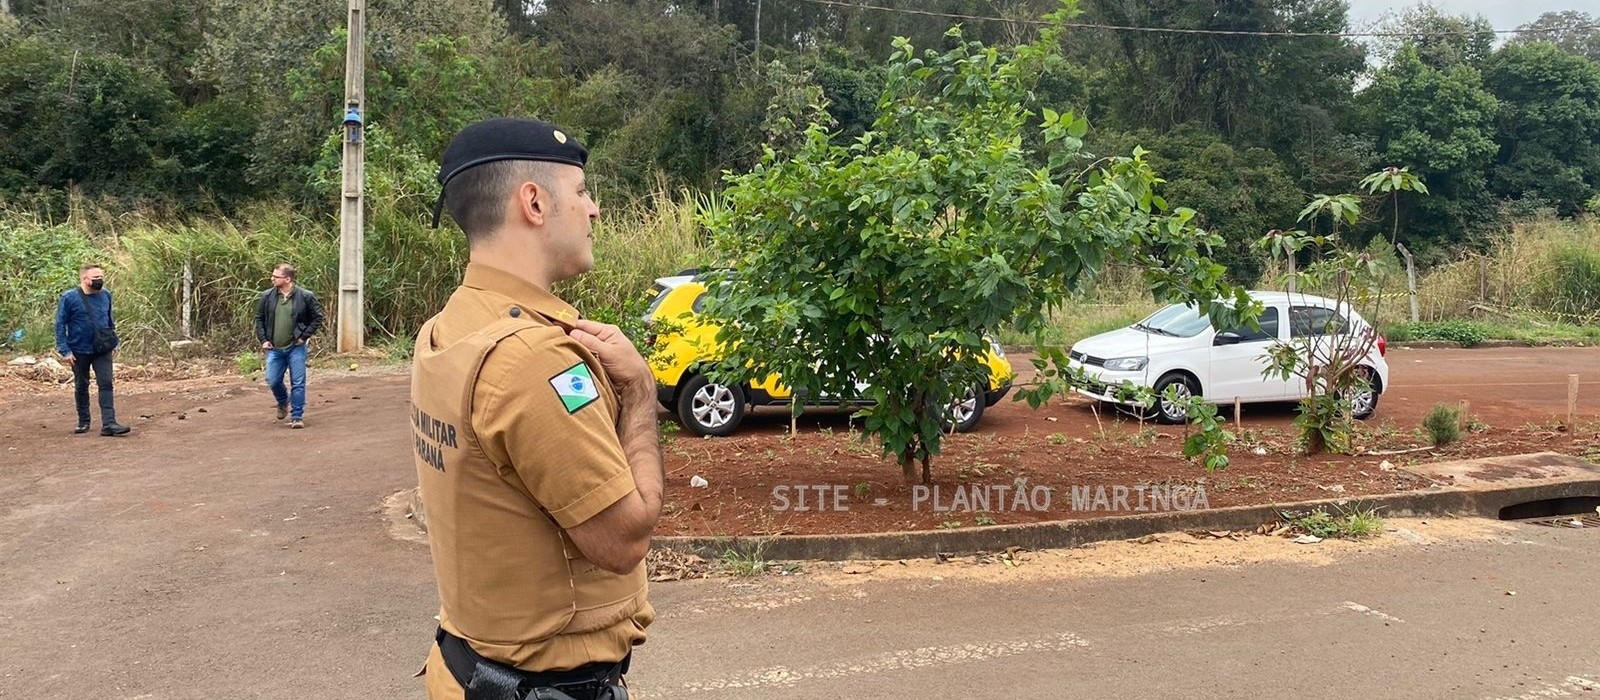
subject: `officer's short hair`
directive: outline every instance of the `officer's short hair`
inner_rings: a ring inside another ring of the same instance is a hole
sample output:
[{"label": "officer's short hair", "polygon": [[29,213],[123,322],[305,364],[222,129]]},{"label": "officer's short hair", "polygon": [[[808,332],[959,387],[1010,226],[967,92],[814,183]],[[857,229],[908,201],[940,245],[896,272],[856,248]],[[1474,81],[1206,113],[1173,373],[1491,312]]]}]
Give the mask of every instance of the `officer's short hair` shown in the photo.
[{"label": "officer's short hair", "polygon": [[102,265],[95,263],[85,263],[80,266],[80,275],[94,269],[103,269]]},{"label": "officer's short hair", "polygon": [[542,161],[502,160],[481,165],[465,170],[451,179],[444,189],[445,205],[450,215],[466,235],[470,245],[490,240],[504,222],[506,201],[524,182],[533,181],[555,198],[554,180],[554,164]]},{"label": "officer's short hair", "polygon": [[274,271],[292,281],[296,280],[297,270],[292,264],[286,263],[281,263],[274,267]]}]

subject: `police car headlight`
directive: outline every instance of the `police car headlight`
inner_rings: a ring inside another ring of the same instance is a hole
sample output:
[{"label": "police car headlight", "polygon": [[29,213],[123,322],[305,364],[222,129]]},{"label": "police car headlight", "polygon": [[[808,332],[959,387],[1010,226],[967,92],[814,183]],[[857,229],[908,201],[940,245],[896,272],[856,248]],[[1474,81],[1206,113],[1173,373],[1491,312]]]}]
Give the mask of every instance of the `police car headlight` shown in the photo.
[{"label": "police car headlight", "polygon": [[1005,358],[1005,353],[1001,345],[997,342],[991,341],[990,346],[991,346],[991,350],[996,357]]},{"label": "police car headlight", "polygon": [[1145,357],[1125,357],[1106,360],[1104,364],[1105,369],[1113,371],[1136,371],[1144,369],[1149,359]]}]

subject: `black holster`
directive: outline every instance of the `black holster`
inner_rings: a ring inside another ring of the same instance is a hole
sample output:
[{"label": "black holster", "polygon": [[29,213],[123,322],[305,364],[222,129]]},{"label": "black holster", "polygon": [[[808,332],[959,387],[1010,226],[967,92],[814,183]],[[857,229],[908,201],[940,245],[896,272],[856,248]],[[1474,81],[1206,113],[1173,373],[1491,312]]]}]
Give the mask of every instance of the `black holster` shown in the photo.
[{"label": "black holster", "polygon": [[436,631],[436,639],[446,666],[456,681],[464,690],[466,700],[627,700],[628,694],[622,680],[631,662],[631,655],[616,663],[591,663],[568,671],[532,673],[488,659],[479,654],[464,640],[441,629]]}]

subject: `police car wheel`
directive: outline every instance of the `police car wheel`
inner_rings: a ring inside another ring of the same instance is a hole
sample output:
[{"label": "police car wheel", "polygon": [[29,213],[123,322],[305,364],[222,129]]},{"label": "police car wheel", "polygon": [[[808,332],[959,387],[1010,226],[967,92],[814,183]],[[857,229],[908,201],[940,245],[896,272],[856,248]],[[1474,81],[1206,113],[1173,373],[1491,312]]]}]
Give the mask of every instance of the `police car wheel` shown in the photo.
[{"label": "police car wheel", "polygon": [[676,410],[679,419],[690,432],[700,436],[726,436],[732,434],[742,421],[747,409],[747,404],[742,388],[712,382],[702,375],[696,375],[683,385],[679,393]]},{"label": "police car wheel", "polygon": [[956,432],[969,432],[974,429],[980,421],[985,409],[985,399],[982,391],[976,385],[967,391],[962,397],[952,402],[949,413],[946,419],[946,429],[953,427]]}]

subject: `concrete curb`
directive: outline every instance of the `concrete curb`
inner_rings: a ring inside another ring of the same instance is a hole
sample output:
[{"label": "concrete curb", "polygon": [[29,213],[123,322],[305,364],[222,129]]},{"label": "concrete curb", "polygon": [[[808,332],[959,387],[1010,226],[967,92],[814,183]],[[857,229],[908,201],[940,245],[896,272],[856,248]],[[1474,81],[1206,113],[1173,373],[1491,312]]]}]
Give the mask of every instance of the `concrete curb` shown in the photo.
[{"label": "concrete curb", "polygon": [[[1503,508],[1536,501],[1579,497],[1600,498],[1600,471],[1591,471],[1590,475],[1525,481],[1518,484],[1494,487],[1435,487],[1420,491],[1249,506],[1098,517],[1070,520],[943,530],[828,535],[730,536],[669,536],[652,538],[652,547],[695,553],[711,560],[730,550],[746,554],[757,553],[766,560],[842,560],[927,558],[935,555],[1001,551],[1013,546],[1030,550],[1076,547],[1090,542],[1135,539],[1147,535],[1173,531],[1250,530],[1279,519],[1280,513],[1339,508],[1375,509],[1384,517],[1426,517],[1457,516],[1499,518]],[[416,487],[389,497],[392,502],[405,504],[399,517],[407,517],[426,534],[426,515]],[[1499,459],[1517,459],[1539,455],[1509,455]]]},{"label": "concrete curb", "polygon": [[1444,487],[1425,491],[1278,504],[1107,517],[950,530],[838,535],[808,535],[757,537],[656,537],[651,546],[693,553],[712,559],[730,549],[744,553],[757,552],[767,560],[826,560],[927,558],[939,553],[956,554],[1001,551],[1014,545],[1026,549],[1068,548],[1099,541],[1135,539],[1150,534],[1179,531],[1252,529],[1277,519],[1281,511],[1306,511],[1337,506],[1379,509],[1380,515],[1391,517],[1473,516],[1498,518],[1502,508],[1531,501],[1575,497],[1600,497],[1600,478],[1578,478],[1491,489]]}]

